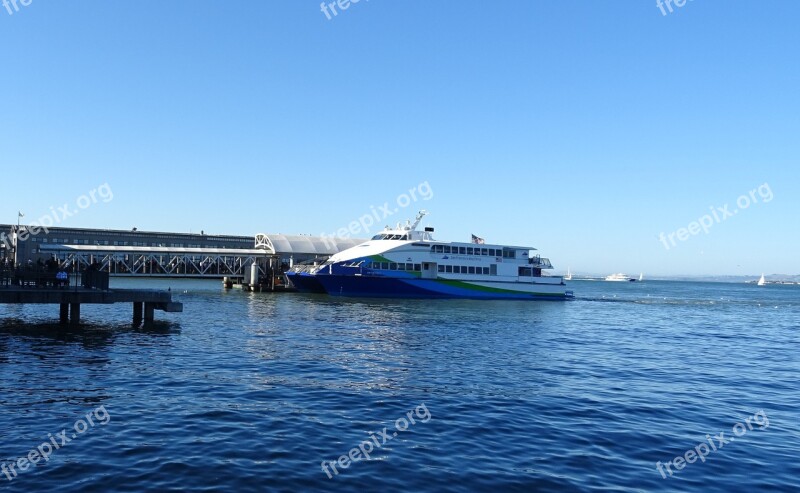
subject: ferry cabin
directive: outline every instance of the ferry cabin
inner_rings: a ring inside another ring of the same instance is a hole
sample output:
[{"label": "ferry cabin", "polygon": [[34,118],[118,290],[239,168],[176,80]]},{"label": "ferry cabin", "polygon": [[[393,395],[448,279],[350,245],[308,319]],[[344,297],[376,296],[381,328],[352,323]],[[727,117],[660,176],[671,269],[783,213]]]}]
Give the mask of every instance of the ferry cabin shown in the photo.
[{"label": "ferry cabin", "polygon": [[481,245],[470,243],[436,243],[417,241],[410,244],[407,234],[388,233],[375,236],[370,244],[374,246],[379,243],[373,240],[384,240],[388,242],[398,242],[397,246],[388,248],[381,254],[364,256],[345,263],[345,267],[358,268],[360,275],[374,275],[388,277],[419,277],[423,279],[442,279],[508,282],[531,282],[553,284],[560,284],[564,281],[559,277],[542,277],[542,269],[553,269],[548,259],[529,255],[535,248],[509,246]]}]

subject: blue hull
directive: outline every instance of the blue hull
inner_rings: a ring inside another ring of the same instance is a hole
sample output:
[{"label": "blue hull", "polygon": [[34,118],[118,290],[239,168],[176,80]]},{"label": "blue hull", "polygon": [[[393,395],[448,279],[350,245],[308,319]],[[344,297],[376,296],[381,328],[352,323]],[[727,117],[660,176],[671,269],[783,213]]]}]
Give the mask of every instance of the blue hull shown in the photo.
[{"label": "blue hull", "polygon": [[567,293],[531,293],[511,290],[511,286],[507,289],[486,288],[456,281],[413,278],[395,278],[374,276],[330,275],[325,274],[316,276],[329,295],[336,296],[391,298],[427,298],[498,299],[535,300],[533,299],[561,300],[569,298]]},{"label": "blue hull", "polygon": [[308,293],[326,293],[324,286],[319,281],[317,276],[306,273],[301,273],[287,272],[286,274],[288,278],[298,291]]}]

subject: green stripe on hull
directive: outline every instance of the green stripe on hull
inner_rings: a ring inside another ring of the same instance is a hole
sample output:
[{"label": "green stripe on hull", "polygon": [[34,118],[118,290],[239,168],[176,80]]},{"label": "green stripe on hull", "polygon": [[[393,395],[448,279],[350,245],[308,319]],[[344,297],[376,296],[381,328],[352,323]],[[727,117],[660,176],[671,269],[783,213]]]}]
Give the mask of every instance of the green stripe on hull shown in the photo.
[{"label": "green stripe on hull", "polygon": [[391,263],[396,262],[381,255],[372,255],[368,257],[365,257],[371,260],[371,261],[378,262],[382,262]]},{"label": "green stripe on hull", "polygon": [[548,296],[561,297],[565,296],[565,293],[543,293],[523,291],[499,288],[490,287],[472,284],[463,281],[455,280],[438,279],[435,281],[453,287],[477,291],[502,294],[509,294],[539,296]]}]

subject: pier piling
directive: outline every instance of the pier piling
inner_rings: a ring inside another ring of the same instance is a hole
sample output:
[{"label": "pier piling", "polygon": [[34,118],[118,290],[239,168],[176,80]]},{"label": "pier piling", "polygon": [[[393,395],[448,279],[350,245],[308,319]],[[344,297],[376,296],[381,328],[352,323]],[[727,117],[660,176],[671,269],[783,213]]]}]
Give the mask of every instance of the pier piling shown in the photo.
[{"label": "pier piling", "polygon": [[143,315],[143,302],[133,302],[133,324],[136,328],[142,323]]},{"label": "pier piling", "polygon": [[80,324],[80,303],[70,303],[70,324],[75,326]]},{"label": "pier piling", "polygon": [[69,321],[69,305],[66,303],[61,303],[60,306],[60,322],[62,325],[66,325]]}]

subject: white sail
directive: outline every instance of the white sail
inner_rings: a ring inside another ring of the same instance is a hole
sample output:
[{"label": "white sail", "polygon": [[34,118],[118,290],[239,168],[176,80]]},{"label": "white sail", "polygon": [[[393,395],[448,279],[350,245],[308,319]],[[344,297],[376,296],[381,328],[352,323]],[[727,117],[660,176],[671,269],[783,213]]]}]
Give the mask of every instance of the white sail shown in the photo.
[{"label": "white sail", "polygon": [[564,276],[564,280],[569,281],[573,280],[572,279],[572,276],[570,268],[568,266],[568,271],[565,277]]},{"label": "white sail", "polygon": [[759,286],[765,286],[766,284],[766,282],[764,274],[762,272],[762,275],[757,284]]}]

